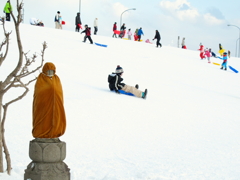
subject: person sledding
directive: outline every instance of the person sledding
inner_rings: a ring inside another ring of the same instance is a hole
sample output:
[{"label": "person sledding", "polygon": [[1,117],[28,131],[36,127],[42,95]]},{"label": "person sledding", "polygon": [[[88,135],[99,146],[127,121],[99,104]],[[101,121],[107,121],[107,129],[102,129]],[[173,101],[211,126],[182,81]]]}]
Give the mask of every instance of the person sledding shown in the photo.
[{"label": "person sledding", "polygon": [[221,67],[220,69],[228,70],[227,69],[227,61],[228,59],[227,52],[224,52],[223,55],[223,57],[218,57],[218,58],[223,60],[223,64],[222,62]]},{"label": "person sledding", "polygon": [[109,74],[108,78],[109,88],[111,91],[115,91],[116,93],[120,94],[120,91],[124,91],[128,93],[132,93],[135,96],[141,98],[146,99],[147,94],[147,90],[146,88],[144,92],[139,90],[139,86],[137,84],[135,87],[127,85],[121,81],[123,81],[123,80],[122,76],[124,71],[123,70],[123,69],[119,64],[116,69],[115,73]]}]

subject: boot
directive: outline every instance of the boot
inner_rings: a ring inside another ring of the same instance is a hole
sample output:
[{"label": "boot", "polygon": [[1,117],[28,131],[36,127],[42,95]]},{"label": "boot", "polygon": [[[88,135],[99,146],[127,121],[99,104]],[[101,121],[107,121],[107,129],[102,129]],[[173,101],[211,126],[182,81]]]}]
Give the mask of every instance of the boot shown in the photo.
[{"label": "boot", "polygon": [[142,98],[145,99],[146,99],[147,93],[147,89],[144,90],[146,91],[142,93]]},{"label": "boot", "polygon": [[223,69],[223,65],[222,67],[219,69]]},{"label": "boot", "polygon": [[223,69],[226,70],[227,70],[227,68]]}]

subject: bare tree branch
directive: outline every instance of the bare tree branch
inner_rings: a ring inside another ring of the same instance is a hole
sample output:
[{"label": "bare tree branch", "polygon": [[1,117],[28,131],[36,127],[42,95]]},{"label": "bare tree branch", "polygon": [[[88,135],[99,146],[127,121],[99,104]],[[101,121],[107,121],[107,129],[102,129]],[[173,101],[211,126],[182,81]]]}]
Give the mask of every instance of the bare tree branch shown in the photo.
[{"label": "bare tree branch", "polygon": [[5,37],[5,39],[0,45],[0,53],[2,50],[3,46],[7,45],[6,46],[6,47],[4,55],[3,54],[2,52],[0,55],[0,66],[1,66],[7,55],[9,47],[9,37],[11,33],[12,32],[6,32],[5,25],[5,20],[4,18],[2,19],[3,25],[2,23]]}]

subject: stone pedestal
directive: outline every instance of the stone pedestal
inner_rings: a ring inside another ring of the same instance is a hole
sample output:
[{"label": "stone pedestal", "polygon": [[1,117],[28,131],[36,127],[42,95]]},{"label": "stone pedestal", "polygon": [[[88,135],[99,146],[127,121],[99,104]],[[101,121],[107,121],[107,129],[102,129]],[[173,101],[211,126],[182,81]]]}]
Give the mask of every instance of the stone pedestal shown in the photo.
[{"label": "stone pedestal", "polygon": [[63,162],[66,156],[66,143],[61,141],[57,138],[51,139],[43,139],[38,138],[31,141],[30,140],[29,153],[29,157],[31,158],[32,162],[28,165],[24,175],[24,180],[70,180],[70,170],[67,165]]}]

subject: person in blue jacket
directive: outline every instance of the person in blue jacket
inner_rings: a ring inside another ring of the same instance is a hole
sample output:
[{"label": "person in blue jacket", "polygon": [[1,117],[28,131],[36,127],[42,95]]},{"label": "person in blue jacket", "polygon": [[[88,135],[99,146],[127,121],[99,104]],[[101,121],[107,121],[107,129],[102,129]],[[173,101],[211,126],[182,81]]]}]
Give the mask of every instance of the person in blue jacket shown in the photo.
[{"label": "person in blue jacket", "polygon": [[227,61],[228,59],[227,52],[224,52],[223,55],[223,57],[218,57],[218,58],[223,60],[223,63],[221,65],[221,69],[225,68],[223,69],[226,70],[227,70]]},{"label": "person in blue jacket", "polygon": [[140,28],[138,31],[138,35],[137,33],[138,37],[138,41],[142,40],[141,39],[141,35],[145,35],[144,34],[141,27]]}]

